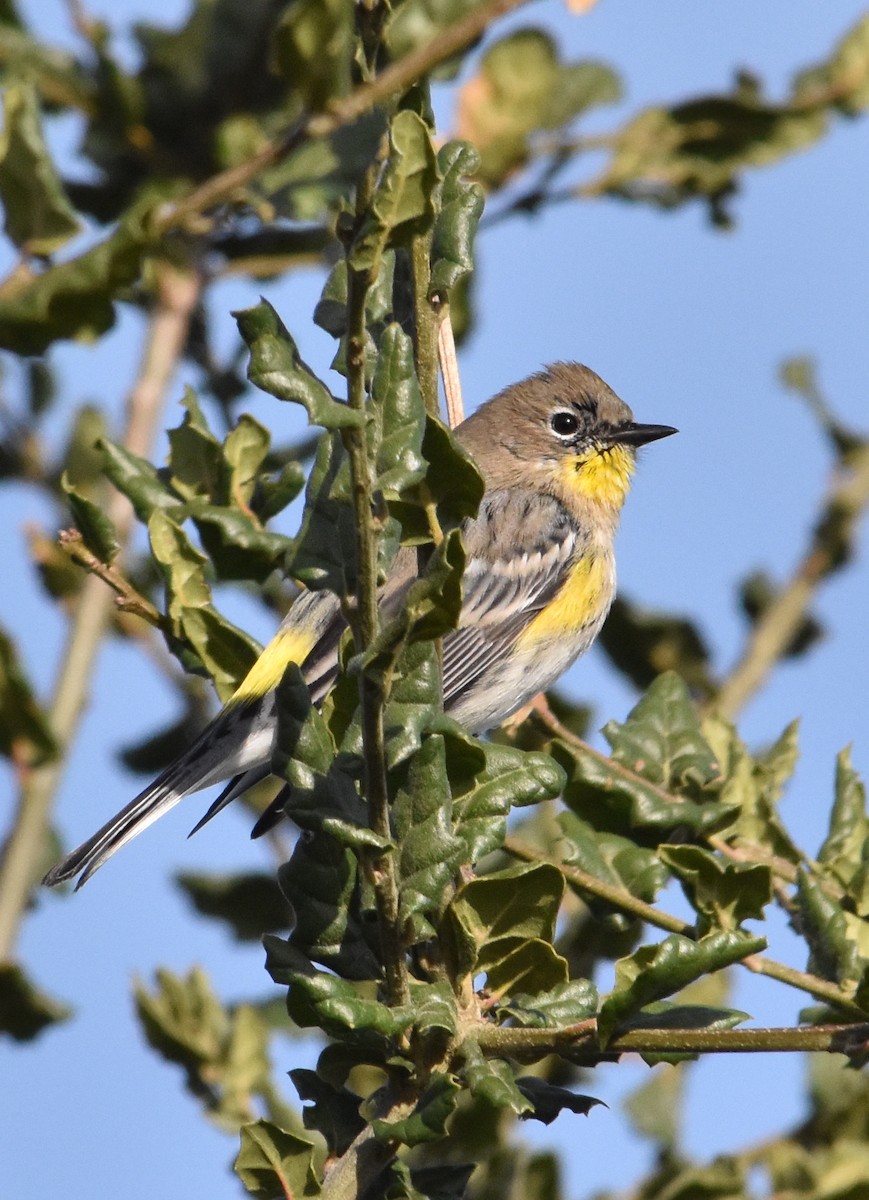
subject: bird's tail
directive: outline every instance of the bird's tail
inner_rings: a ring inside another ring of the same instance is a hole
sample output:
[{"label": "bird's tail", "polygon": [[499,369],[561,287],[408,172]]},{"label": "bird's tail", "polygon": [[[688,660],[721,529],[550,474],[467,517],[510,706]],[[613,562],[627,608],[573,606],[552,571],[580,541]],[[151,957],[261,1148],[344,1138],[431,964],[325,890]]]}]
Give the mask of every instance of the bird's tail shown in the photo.
[{"label": "bird's tail", "polygon": [[[182,756],[170,765],[145,789],[101,828],[48,872],[43,881],[46,886],[54,886],[81,873],[76,885],[76,890],[119,849],[189,794],[230,778],[248,775],[250,783],[267,773],[271,761],[275,731],[273,716],[273,697],[267,696],[248,703],[230,704],[206,728]],[[241,788],[233,787],[232,796],[239,795]]]}]

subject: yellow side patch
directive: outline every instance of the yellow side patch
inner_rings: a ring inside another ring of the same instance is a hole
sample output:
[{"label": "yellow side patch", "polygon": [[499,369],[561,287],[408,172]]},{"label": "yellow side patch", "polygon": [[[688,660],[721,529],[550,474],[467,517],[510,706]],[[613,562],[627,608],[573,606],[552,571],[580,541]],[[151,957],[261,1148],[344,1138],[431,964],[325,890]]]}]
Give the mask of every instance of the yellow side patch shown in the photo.
[{"label": "yellow side patch", "polygon": [[578,493],[589,500],[609,507],[620,509],[628,492],[635,465],[634,453],[624,447],[616,444],[602,452],[596,450],[587,457],[568,458],[563,465],[562,483],[566,490]]},{"label": "yellow side patch", "polygon": [[572,632],[589,623],[593,623],[609,604],[614,580],[611,567],[603,555],[594,555],[580,560],[573,568],[565,584],[555,598],[534,619],[518,639],[518,644],[524,647]]},{"label": "yellow side patch", "polygon": [[316,641],[316,634],[310,631],[289,628],[279,630],[263,651],[228,703],[235,704],[261,697],[278,685],[289,663],[294,662],[301,665],[311,652]]}]

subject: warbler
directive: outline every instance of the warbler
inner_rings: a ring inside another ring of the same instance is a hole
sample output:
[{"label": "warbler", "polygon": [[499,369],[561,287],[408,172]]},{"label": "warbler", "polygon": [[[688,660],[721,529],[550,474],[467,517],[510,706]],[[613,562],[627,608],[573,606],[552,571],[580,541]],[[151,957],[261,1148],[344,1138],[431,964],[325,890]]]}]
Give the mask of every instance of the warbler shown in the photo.
[{"label": "warbler", "polygon": [[[631,482],[637,447],[678,432],[671,426],[635,423],[630,408],[590,369],[577,363],[555,363],[490,399],[454,431],[476,462],[487,486],[476,517],[463,523],[467,560],[463,578],[463,601],[457,628],[443,637],[443,699],[445,711],[473,733],[493,728],[550,685],[591,645],[603,624],[614,595],[616,577],[613,544],[620,512]],[[337,597],[328,591],[306,591],[298,597],[274,636],[230,700],[199,737],[136,798],[44,877],[50,887],[80,874],[78,888],[118,849],[191,792],[230,780],[193,832],[229,802],[271,773],[277,726],[275,691],[289,663],[298,663],[315,705],[321,702],[336,676],[338,643],[345,626]],[[416,575],[416,554],[402,549],[382,593],[381,608],[393,613]],[[280,804],[256,823],[254,836],[272,824]]]}]

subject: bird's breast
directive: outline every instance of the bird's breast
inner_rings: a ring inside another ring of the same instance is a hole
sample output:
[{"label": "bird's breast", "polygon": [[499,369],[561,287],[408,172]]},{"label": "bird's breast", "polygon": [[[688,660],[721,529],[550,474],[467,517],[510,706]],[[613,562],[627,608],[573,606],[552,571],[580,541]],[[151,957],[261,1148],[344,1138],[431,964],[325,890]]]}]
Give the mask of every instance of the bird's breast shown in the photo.
[{"label": "bird's breast", "polygon": [[564,584],[552,600],[530,623],[519,639],[523,649],[532,649],[535,644],[574,636],[587,637],[589,642],[594,638],[602,625],[611,604],[615,589],[615,570],[612,552],[599,549],[579,557],[566,574]]}]

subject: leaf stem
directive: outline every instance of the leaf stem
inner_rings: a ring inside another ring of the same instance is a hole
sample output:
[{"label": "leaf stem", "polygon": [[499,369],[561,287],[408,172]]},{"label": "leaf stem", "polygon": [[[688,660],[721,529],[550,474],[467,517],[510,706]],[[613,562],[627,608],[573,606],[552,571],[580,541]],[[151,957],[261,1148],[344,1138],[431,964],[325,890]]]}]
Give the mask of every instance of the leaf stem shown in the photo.
[{"label": "leaf stem", "polygon": [[[98,651],[114,609],[113,594],[99,577],[89,574],[78,597],[58,671],[48,715],[60,751],[56,759],[22,775],[17,809],[0,865],[0,961],[9,960],[13,954],[21,919],[37,874],[51,808],[84,708]],[[135,454],[147,456],[159,426],[165,394],[185,345],[192,316],[199,301],[201,282],[198,276],[162,261],[157,268],[157,298],[149,323],[139,376],[127,400],[124,445]],[[129,541],[133,523],[132,511],[125,496],[114,492],[108,503],[108,513],[122,546]]]},{"label": "leaf stem", "polygon": [[[374,641],[379,629],[378,586],[378,535],[367,428],[365,424],[342,431],[350,463],[357,541],[357,610],[354,628],[358,653],[363,653]],[[410,995],[407,968],[399,931],[399,894],[392,851],[365,850],[363,860],[374,890],[379,922],[388,1003],[395,1006],[409,1003]],[[385,700],[382,682],[363,669],[360,682],[366,793],[370,828],[388,843],[391,837],[383,713]],[[347,374],[349,407],[364,413],[366,406],[365,371],[365,303],[372,276],[366,271],[356,271],[348,264],[348,309]],[[368,186],[361,186],[357,210],[363,212],[367,201]]]}]

